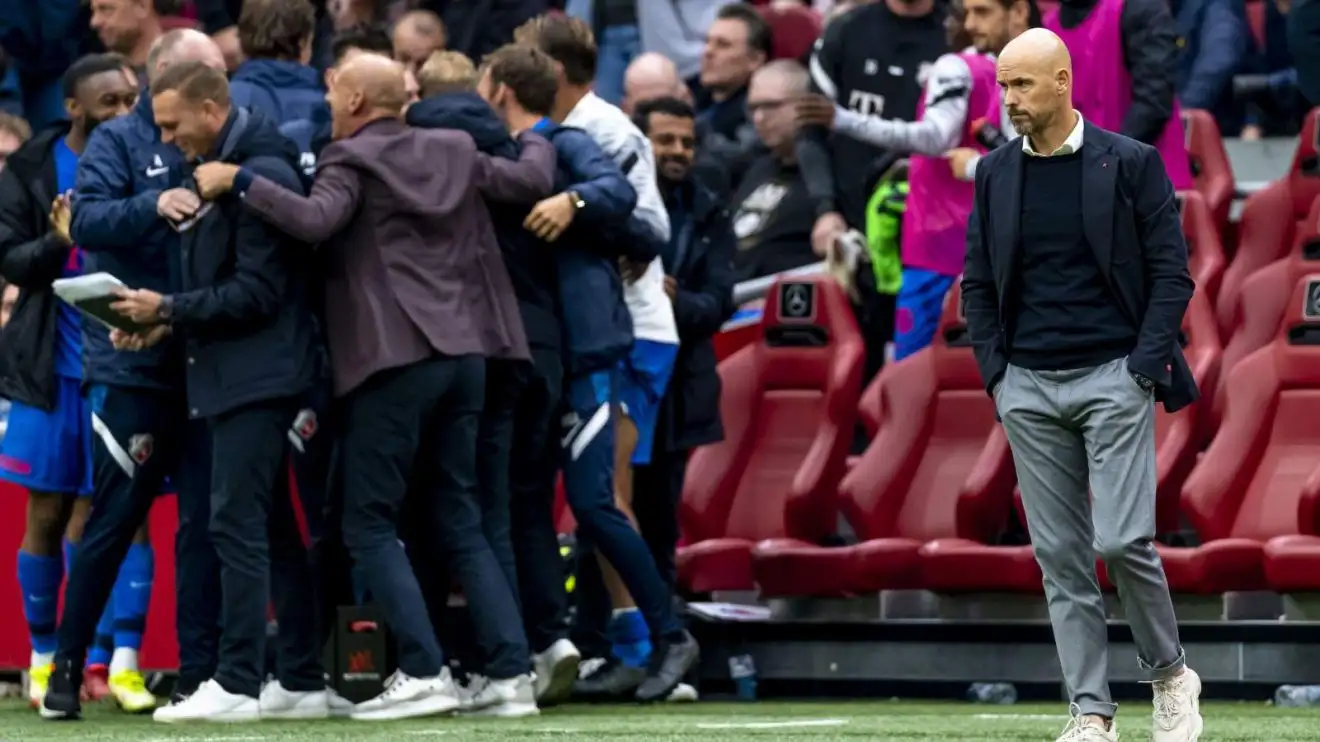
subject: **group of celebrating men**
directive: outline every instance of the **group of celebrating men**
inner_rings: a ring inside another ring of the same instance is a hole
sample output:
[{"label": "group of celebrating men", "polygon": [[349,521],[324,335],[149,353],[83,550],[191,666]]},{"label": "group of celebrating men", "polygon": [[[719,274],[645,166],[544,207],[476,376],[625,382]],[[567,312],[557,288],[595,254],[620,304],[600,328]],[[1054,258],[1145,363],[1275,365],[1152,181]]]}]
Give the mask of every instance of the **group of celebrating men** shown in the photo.
[{"label": "group of celebrating men", "polygon": [[[378,50],[341,44],[326,75],[328,114],[283,122],[228,80],[220,48],[199,31],[171,31],[157,40],[143,71],[114,55],[88,55],[67,71],[64,91],[70,122],[29,140],[0,177],[0,273],[22,290],[0,356],[0,391],[14,401],[0,474],[31,491],[18,572],[32,639],[31,700],[46,719],[78,718],[85,699],[110,695],[128,712],[150,711],[162,722],[314,718],[397,719],[456,712],[521,717],[576,693],[657,702],[671,697],[699,656],[674,604],[677,503],[689,448],[719,438],[718,385],[710,339],[732,312],[732,230],[718,201],[689,177],[696,137],[692,109],[678,99],[653,100],[631,119],[590,92],[597,52],[587,23],[544,15],[476,67],[450,54],[417,77]],[[144,526],[156,495],[177,492],[176,575],[180,676],[170,704],[157,708],[136,663],[150,595],[152,557]],[[378,697],[353,705],[328,688],[320,659],[337,605],[358,600],[377,603],[397,644],[397,668]],[[575,635],[600,636],[604,665],[579,679],[582,651],[570,640],[567,597],[552,510],[558,474],[578,524],[580,604]],[[56,299],[54,279],[107,272],[126,284],[110,307],[125,319],[113,330]],[[448,603],[451,579],[463,589],[479,652],[462,685],[452,675],[435,628]],[[309,16],[286,27],[305,64],[313,31]],[[269,608],[277,621],[274,668],[265,663]]]}]

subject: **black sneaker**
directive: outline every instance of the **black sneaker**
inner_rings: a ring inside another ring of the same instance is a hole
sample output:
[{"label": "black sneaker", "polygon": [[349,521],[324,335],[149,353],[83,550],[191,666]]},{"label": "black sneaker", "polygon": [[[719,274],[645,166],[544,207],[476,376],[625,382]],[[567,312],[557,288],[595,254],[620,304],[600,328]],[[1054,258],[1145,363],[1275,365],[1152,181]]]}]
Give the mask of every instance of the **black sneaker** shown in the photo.
[{"label": "black sneaker", "polygon": [[41,718],[49,720],[72,720],[79,719],[81,714],[80,691],[82,684],[82,668],[69,660],[57,660],[51,674],[46,693],[39,711]]},{"label": "black sneaker", "polygon": [[646,678],[646,669],[628,666],[611,656],[602,667],[589,675],[576,681],[573,686],[572,697],[584,700],[607,700],[625,697],[635,692]]},{"label": "black sneaker", "polygon": [[645,703],[663,701],[669,696],[700,658],[699,646],[690,633],[684,631],[680,640],[662,642],[653,649],[652,659],[644,680],[636,690],[635,700]]}]

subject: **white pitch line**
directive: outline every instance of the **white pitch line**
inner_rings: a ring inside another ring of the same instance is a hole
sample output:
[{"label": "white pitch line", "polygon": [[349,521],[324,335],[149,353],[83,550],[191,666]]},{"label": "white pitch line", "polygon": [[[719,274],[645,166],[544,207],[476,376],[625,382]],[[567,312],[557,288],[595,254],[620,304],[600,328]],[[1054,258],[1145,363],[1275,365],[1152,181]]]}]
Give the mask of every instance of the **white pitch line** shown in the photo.
[{"label": "white pitch line", "polygon": [[142,742],[175,742],[186,739],[195,742],[257,742],[270,739],[266,736],[242,735],[236,735],[232,736],[180,737],[150,737]]},{"label": "white pitch line", "polygon": [[849,720],[841,719],[812,719],[808,720],[798,720],[767,722],[721,723],[697,723],[696,727],[702,729],[767,729],[801,727],[816,727],[839,726],[847,725]]},{"label": "white pitch line", "polygon": [[1060,715],[1038,714],[993,714],[985,713],[983,714],[976,714],[973,718],[980,720],[1009,720],[1014,721],[1021,720],[1044,721],[1063,721],[1067,718]]},{"label": "white pitch line", "polygon": [[404,732],[404,734],[412,736],[441,736],[451,733],[447,730],[431,729],[429,730],[409,730]]}]

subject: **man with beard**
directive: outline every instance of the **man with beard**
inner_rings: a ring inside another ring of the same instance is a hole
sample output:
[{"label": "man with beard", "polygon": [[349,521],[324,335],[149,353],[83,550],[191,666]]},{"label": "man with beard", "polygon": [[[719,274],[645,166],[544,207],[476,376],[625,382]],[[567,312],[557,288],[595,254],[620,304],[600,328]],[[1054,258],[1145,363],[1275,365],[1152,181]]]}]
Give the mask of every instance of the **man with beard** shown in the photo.
[{"label": "man with beard", "polygon": [[[80,58],[65,74],[64,85],[69,123],[46,129],[13,154],[0,180],[0,276],[20,290],[15,312],[0,341],[0,394],[12,401],[8,434],[0,445],[0,477],[29,490],[25,532],[17,558],[18,578],[32,645],[29,691],[31,704],[40,705],[46,691],[55,650],[59,595],[66,569],[78,547],[92,503],[92,413],[83,392],[82,327],[78,311],[57,299],[50,288],[52,280],[82,274],[83,255],[70,238],[68,196],[75,184],[78,162],[92,130],[104,121],[130,112],[137,100],[138,88],[122,57],[113,53]],[[87,691],[96,699],[111,693],[122,708],[135,712],[153,709],[156,699],[146,690],[136,659],[149,604],[154,565],[149,537],[143,527],[130,546],[96,632],[98,639],[89,652]],[[62,553],[61,536],[68,538]]]},{"label": "man with beard", "polygon": [[1155,403],[1173,413],[1197,400],[1198,389],[1179,344],[1181,322],[1194,288],[1174,193],[1157,149],[1086,122],[1071,104],[1072,71],[1067,47],[1048,29],[1031,29],[1006,46],[997,64],[997,77],[1019,139],[987,153],[977,170],[962,289],[969,333],[981,375],[1010,444],[1073,716],[1057,742],[1113,742],[1119,739],[1107,677],[1108,643],[1105,601],[1095,579],[1097,551],[1117,589],[1138,650],[1138,662],[1154,691],[1153,742],[1197,742],[1202,732],[1199,676],[1187,666],[1165,574],[1155,547]]}]

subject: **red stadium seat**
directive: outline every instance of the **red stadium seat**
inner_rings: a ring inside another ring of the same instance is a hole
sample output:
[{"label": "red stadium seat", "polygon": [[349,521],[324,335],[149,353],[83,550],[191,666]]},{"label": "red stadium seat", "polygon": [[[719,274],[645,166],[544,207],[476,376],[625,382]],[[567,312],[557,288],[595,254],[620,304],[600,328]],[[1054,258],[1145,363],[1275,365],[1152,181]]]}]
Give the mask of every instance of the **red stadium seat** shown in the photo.
[{"label": "red stadium seat", "polygon": [[1300,227],[1298,222],[1305,219],[1320,191],[1320,142],[1316,141],[1320,134],[1320,107],[1307,114],[1299,140],[1298,147],[1289,173],[1248,198],[1239,225],[1239,244],[1232,261],[1226,269],[1216,302],[1216,311],[1222,337],[1227,337],[1232,328],[1233,310],[1243,283],[1252,273],[1285,256],[1294,244]]},{"label": "red stadium seat", "polygon": [[1182,225],[1189,249],[1189,269],[1196,286],[1197,292],[1211,302],[1217,294],[1226,264],[1220,233],[1205,199],[1199,191],[1189,191],[1178,194]]},{"label": "red stadium seat", "polygon": [[772,54],[774,59],[803,59],[810,51],[824,28],[820,15],[814,10],[801,6],[776,7],[763,6],[756,8],[770,26],[772,34]]},{"label": "red stadium seat", "polygon": [[[1320,428],[1313,423],[1320,414],[1320,272],[1300,279],[1291,295],[1290,308],[1271,343],[1238,363],[1229,375],[1226,415],[1219,433],[1185,485],[1182,498],[1183,512],[1204,541],[1198,548],[1160,548],[1172,591],[1203,594],[1267,589],[1264,543],[1277,537],[1297,535],[1302,529],[1299,517],[1304,494],[1310,493],[1320,452]],[[1293,574],[1285,567],[1279,577]]]},{"label": "red stadium seat", "polygon": [[[1207,389],[1206,418],[1213,427],[1222,418],[1226,403],[1227,378],[1233,367],[1240,361],[1272,341],[1287,311],[1287,302],[1292,288],[1302,276],[1320,271],[1320,236],[1314,236],[1298,250],[1254,273],[1243,285],[1234,315],[1234,329],[1223,351],[1222,372],[1212,395]],[[1315,219],[1320,220],[1320,199],[1312,211]]]},{"label": "red stadium seat", "polygon": [[1229,214],[1235,190],[1235,179],[1219,128],[1212,115],[1205,110],[1183,109],[1182,115],[1189,159],[1195,181],[1195,190],[1204,197],[1217,232],[1229,224]]},{"label": "red stadium seat", "polygon": [[1267,52],[1267,36],[1265,31],[1267,10],[1266,3],[1273,0],[1249,0],[1245,5],[1247,19],[1250,30],[1257,49]]},{"label": "red stadium seat", "polygon": [[840,485],[839,507],[862,543],[846,547],[829,547],[780,539],[761,542],[754,552],[754,573],[763,597],[812,596],[838,597],[923,587],[919,551],[924,544],[935,539],[952,539],[975,546],[995,540],[1007,525],[1014,471],[1006,439],[995,420],[994,403],[985,392],[967,336],[965,320],[960,316],[956,287],[950,294],[941,328],[931,347],[891,367],[877,386],[883,412],[880,427],[865,453]]},{"label": "red stadium seat", "polygon": [[723,391],[721,406],[726,432],[725,441],[695,450],[690,460],[680,515],[687,544],[678,553],[679,582],[688,590],[699,593],[753,588],[752,547],[763,539],[785,537],[818,544],[836,530],[835,493],[852,439],[863,370],[864,345],[845,292],[828,276],[782,280],[772,289],[763,317],[763,338],[720,364]]}]

